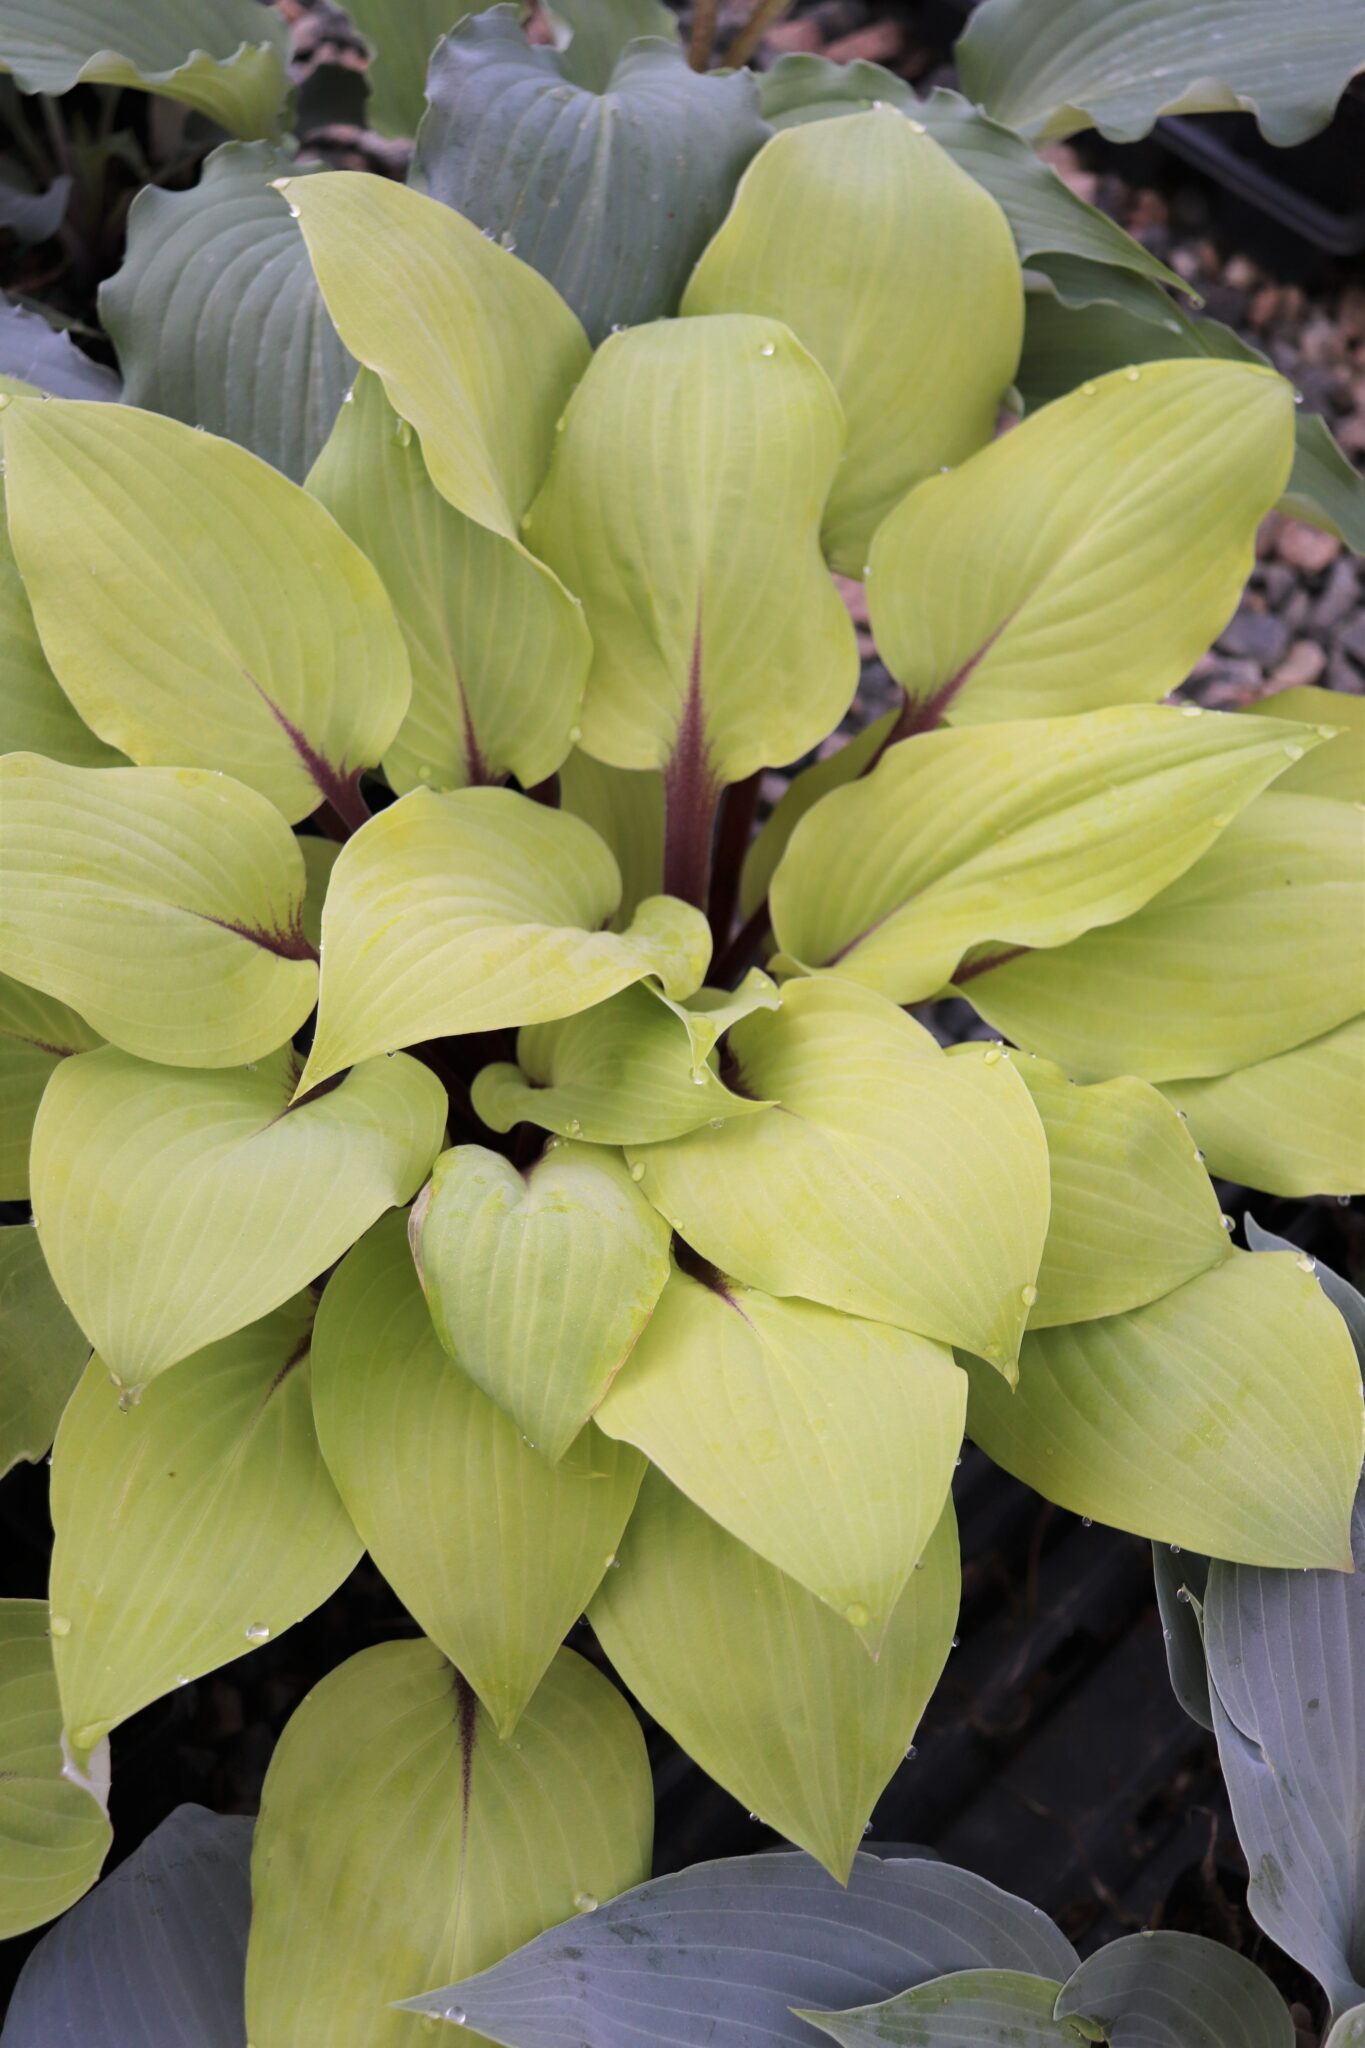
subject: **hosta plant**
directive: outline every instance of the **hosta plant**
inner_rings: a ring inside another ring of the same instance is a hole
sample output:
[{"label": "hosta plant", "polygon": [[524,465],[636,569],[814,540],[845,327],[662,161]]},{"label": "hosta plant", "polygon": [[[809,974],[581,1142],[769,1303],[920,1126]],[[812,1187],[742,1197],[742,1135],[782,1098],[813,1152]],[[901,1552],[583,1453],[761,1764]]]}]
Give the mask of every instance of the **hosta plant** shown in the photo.
[{"label": "hosta plant", "polygon": [[[0,1407],[0,1455],[40,1457],[54,1436],[48,1606],[0,1616],[16,1678],[0,1686],[0,1927],[39,1924],[94,1880],[106,1850],[109,1733],[147,1703],[276,1635],[320,1604],[367,1549],[414,1619],[321,1680],[273,1758],[253,1850],[246,2017],[254,2048],[382,2048],[418,2024],[398,2003],[472,1974],[649,1875],[651,1792],[643,1742],[622,1690],[562,1643],[585,1612],[621,1684],[707,1771],[841,1882],[945,1661],[957,1618],[957,1538],[950,1495],[963,1432],[1053,1501],[1231,1566],[1345,1573],[1364,1428],[1360,1381],[1345,1321],[1293,1250],[1244,1251],[1221,1214],[1210,1170],[1271,1191],[1349,1195],[1363,1188],[1361,734],[1323,691],[1247,715],[1166,701],[1234,611],[1262,516],[1290,490],[1343,530],[1359,515],[1346,486],[1319,489],[1289,386],[1268,365],[1178,345],[1133,353],[1002,432],[1035,301],[1089,303],[1077,278],[1172,305],[1159,266],[1043,174],[1020,139],[951,97],[921,105],[824,69],[700,80],[666,38],[531,50],[508,8],[470,16],[434,62],[415,188],[365,174],[297,171],[271,144],[228,145],[192,195],[146,195],[105,314],[130,368],[152,331],[165,361],[126,403],[9,384],[3,407],[6,754],[0,763],[0,1055],[5,1199],[31,1197],[35,1226],[0,1238],[0,1335],[17,1362]],[[287,298],[320,348],[278,363],[261,306],[241,306],[187,260],[182,310],[157,327],[179,259],[227,230],[279,241]],[[830,569],[863,581],[878,647],[903,692],[878,724],[826,746],[845,723],[859,682],[855,629]],[[524,153],[568,101],[617,150],[608,203],[563,131],[554,202]],[[649,196],[673,175],[659,138],[711,133],[666,231]]]}]

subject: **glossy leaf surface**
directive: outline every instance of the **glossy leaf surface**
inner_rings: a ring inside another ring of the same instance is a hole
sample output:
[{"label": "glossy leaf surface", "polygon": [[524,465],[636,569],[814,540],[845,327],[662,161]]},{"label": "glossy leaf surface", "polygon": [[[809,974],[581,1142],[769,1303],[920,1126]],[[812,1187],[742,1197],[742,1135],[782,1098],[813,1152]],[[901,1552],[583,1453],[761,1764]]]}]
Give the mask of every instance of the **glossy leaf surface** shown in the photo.
[{"label": "glossy leaf surface", "polygon": [[1080,2017],[1100,2025],[1111,2048],[1292,2048],[1296,2033],[1286,2005],[1268,1977],[1247,1958],[1219,1943],[1194,1935],[1158,1930],[1123,1937],[1086,1959],[1063,1988],[1058,2000],[1058,2015]]}]

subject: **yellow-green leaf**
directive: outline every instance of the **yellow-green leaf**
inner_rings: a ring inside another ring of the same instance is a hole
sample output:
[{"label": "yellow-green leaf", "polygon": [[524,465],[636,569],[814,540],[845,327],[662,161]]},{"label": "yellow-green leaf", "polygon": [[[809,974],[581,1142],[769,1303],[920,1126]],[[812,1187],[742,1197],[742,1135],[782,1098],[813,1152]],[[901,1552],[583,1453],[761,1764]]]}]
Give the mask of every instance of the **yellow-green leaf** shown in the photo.
[{"label": "yellow-green leaf", "polygon": [[447,1352],[551,1463],[557,1463],[600,1403],[650,1318],[669,1273],[669,1227],[639,1191],[617,1152],[598,1146],[552,1142],[538,1162],[523,1171],[481,1145],[460,1146],[439,1156],[429,1185],[414,1206],[410,1228],[414,1257],[435,1328]]},{"label": "yellow-green leaf", "polygon": [[25,1225],[0,1228],[0,1478],[20,1459],[35,1463],[51,1446],[59,1419],[89,1355],[89,1346],[55,1289],[35,1232]]},{"label": "yellow-green leaf", "polygon": [[275,1049],[303,1023],[315,1004],[316,959],[300,925],[306,874],[297,842],[272,803],[238,781],[197,768],[77,768],[18,753],[0,760],[0,961],[12,976],[75,1008],[102,1037],[142,1057],[178,1066],[236,1066]]},{"label": "yellow-green leaf", "polygon": [[1049,1204],[1046,1141],[1027,1092],[1008,1060],[982,1065],[948,1058],[927,1031],[882,998],[832,976],[790,982],[780,1011],[756,1013],[736,1025],[727,1042],[737,1090],[777,1105],[659,1145],[628,1148],[631,1161],[643,1166],[642,1189],[693,1248],[721,1270],[775,1295],[801,1297],[949,1342],[965,1343],[1011,1373],[1042,1258]]},{"label": "yellow-green leaf", "polygon": [[96,1049],[103,1041],[73,1009],[0,973],[0,1200],[26,1200],[29,1193],[29,1157],[33,1126],[45,1087],[60,1061],[69,1054]]},{"label": "yellow-green leaf", "polygon": [[681,308],[685,314],[748,312],[784,321],[826,369],[845,409],[849,445],[824,515],[824,543],[834,567],[860,577],[874,531],[911,486],[945,466],[961,462],[992,437],[1000,401],[1014,378],[1023,332],[1023,281],[1008,221],[993,199],[915,121],[890,107],[789,128],[762,149],[740,183],[730,214],[696,266]]},{"label": "yellow-green leaf", "polygon": [[592,650],[582,613],[555,577],[521,547],[460,513],[436,490],[411,427],[395,414],[376,375],[362,370],[309,477],[308,487],[376,566],[395,609],[412,667],[412,700],[403,723],[384,755],[385,774],[399,794],[424,784],[446,789],[515,777],[527,788],[553,774],[571,749]]},{"label": "yellow-green leaf", "polygon": [[34,752],[84,768],[118,764],[124,757],[101,741],[85,726],[53,674],[42,649],[32,611],[10,545],[7,523],[0,517],[0,755],[16,752]]},{"label": "yellow-green leaf", "polygon": [[1137,1534],[1241,1563],[1350,1570],[1349,1519],[1365,1442],[1359,1366],[1346,1327],[1313,1278],[1310,1261],[1289,1255],[1234,1256],[1158,1300],[1116,1317],[1028,1333],[1023,1345],[1017,1390],[969,1358],[969,1434],[1000,1464],[1061,1506]]},{"label": "yellow-green leaf", "polygon": [[1228,1073],[1205,1078],[1163,1082],[1162,1094],[1187,1117],[1193,1138],[1206,1155],[1212,1174],[1287,1198],[1327,1193],[1342,1196],[1365,1193],[1365,1016],[1357,1016],[1321,1036]]},{"label": "yellow-green leaf", "polygon": [[447,1098],[432,1073],[408,1057],[368,1062],[319,1099],[291,1106],[297,1059],[287,1047],[251,1068],[211,1072],[151,1066],[111,1047],[63,1061],[49,1083],[35,1128],[32,1165],[34,1210],[44,1251],[63,1297],[117,1382],[135,1389],[187,1356],[261,1318],[330,1266],[385,1209],[410,1199],[442,1143]]},{"label": "yellow-green leaf", "polygon": [[8,1938],[55,1918],[84,1894],[96,1880],[113,1837],[107,1815],[108,1747],[82,1772],[64,1749],[47,1605],[34,1600],[0,1600],[0,1938]]},{"label": "yellow-green leaf", "polygon": [[737,314],[654,323],[607,338],[569,405],[546,483],[524,525],[525,534],[584,602],[594,647],[582,720],[584,749],[621,769],[658,769],[698,790],[740,780],[760,767],[797,758],[834,726],[852,698],[858,674],[854,628],[822,563],[819,522],[845,440],[841,407],[824,372],[780,320]]},{"label": "yellow-green leaf", "polygon": [[525,1444],[515,1424],[479,1390],[440,1345],[422,1298],[401,1216],[383,1218],[353,1250],[324,1292],[313,1346],[313,1397],[319,1437],[335,1481],[373,1558],[422,1628],[462,1670],[503,1736],[509,1736],[565,1636],[611,1565],[646,1468],[639,1454],[588,1427],[555,1467]]},{"label": "yellow-green leaf", "polygon": [[619,1570],[608,1575],[589,1613],[603,1647],[630,1690],[694,1760],[764,1822],[816,1856],[842,1882],[846,1877],[873,1806],[904,1754],[949,1654],[960,1594],[956,1521],[949,1502],[896,1608],[875,1661],[843,1618],[709,1519],[657,1471],[650,1471],[622,1546]]},{"label": "yellow-green leaf", "polygon": [[321,1457],[313,1421],[307,1364],[314,1304],[302,1293],[259,1322],[204,1349],[150,1387],[135,1407],[124,1408],[101,1360],[93,1358],[62,1419],[52,1461],[54,1655],[66,1727],[81,1754],[144,1704],[239,1656],[300,1620],[333,1592],[358,1561],[362,1548]]},{"label": "yellow-green leaf", "polygon": [[703,1512],[819,1598],[856,1631],[875,1656],[899,1599],[942,1514],[962,1440],[968,1386],[947,1348],[908,1332],[801,1301],[779,1299],[719,1276],[703,1281],[676,1267],[640,1340],[597,1414],[605,1433],[638,1446]]},{"label": "yellow-green leaf", "polygon": [[374,49],[367,75],[371,89],[365,117],[380,134],[413,137],[426,105],[426,79],[429,60],[438,41],[467,14],[477,9],[480,0],[354,0],[347,14]]},{"label": "yellow-green leaf", "polygon": [[1009,946],[1058,947],[1094,926],[1107,926],[1139,909],[1209,849],[1232,817],[1287,766],[1286,745],[1302,752],[1321,743],[1312,732],[1286,738],[1282,723],[1213,715],[1186,717],[1179,708],[1140,706],[927,734],[893,745],[869,777],[825,796],[796,828],[774,878],[771,895],[775,934],[785,954],[807,971],[825,965],[904,1004],[938,994],[971,947],[993,941]]},{"label": "yellow-green leaf", "polygon": [[509,791],[484,788],[441,794],[416,791],[388,808],[347,843],[336,863],[323,915],[323,965],[318,1027],[302,1085],[310,1087],[359,1059],[433,1037],[543,1021],[583,1010],[651,974],[658,977],[670,995],[681,998],[699,987],[710,957],[710,933],[699,911],[668,897],[647,898],[624,935],[602,929],[620,897],[620,873],[606,845],[583,822]]},{"label": "yellow-green leaf", "polygon": [[663,886],[664,782],[659,772],[616,769],[596,760],[576,746],[559,771],[562,808],[592,826],[611,849],[621,871],[623,888],[620,905],[610,922],[611,930],[625,929],[641,901],[660,892]]},{"label": "yellow-green leaf", "polygon": [[47,657],[80,716],[99,736],[144,765],[187,765],[227,771],[266,796],[293,822],[327,800],[353,803],[354,778],[383,754],[406,713],[411,685],[404,644],[377,572],[316,501],[266,463],[230,442],[136,408],[83,401],[8,400],[3,413],[10,534]]},{"label": "yellow-green leaf", "polygon": [[649,1873],[653,1795],[643,1739],[631,1708],[609,1682],[573,1653],[561,1650],[510,1742],[503,1742],[469,1689],[433,1643],[422,1640],[380,1644],[347,1661],[311,1692],[285,1728],[266,1777],[252,1855],[253,1910],[246,1978],[246,2023],[254,2048],[408,2048],[420,2026],[393,2002],[480,1971],[545,1929],[641,1881]]},{"label": "yellow-green leaf", "polygon": [[1283,791],[1332,797],[1365,804],[1365,697],[1317,687],[1297,687],[1255,701],[1255,713],[1336,730],[1329,743],[1313,750],[1288,768],[1277,785]]},{"label": "yellow-green leaf", "polygon": [[755,911],[769,891],[773,875],[797,824],[824,795],[858,778],[869,768],[887,741],[898,714],[892,710],[792,778],[747,850],[742,873],[739,907],[745,918]]},{"label": "yellow-green leaf", "polygon": [[868,609],[880,654],[904,688],[916,726],[1050,716],[1163,697],[1180,682],[1233,614],[1253,561],[1257,525],[1285,488],[1293,456],[1295,414],[1291,387],[1261,365],[1186,360],[1136,366],[1096,380],[1039,411],[954,472],[922,483],[882,525],[872,546]]}]

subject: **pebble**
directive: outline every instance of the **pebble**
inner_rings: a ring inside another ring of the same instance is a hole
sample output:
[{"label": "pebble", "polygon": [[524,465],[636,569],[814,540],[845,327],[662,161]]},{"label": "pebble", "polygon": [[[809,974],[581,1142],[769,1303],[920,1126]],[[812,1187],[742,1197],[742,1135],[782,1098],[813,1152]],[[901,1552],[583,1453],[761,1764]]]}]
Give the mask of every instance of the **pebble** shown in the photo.
[{"label": "pebble", "polygon": [[1289,629],[1281,618],[1267,611],[1244,606],[1220,636],[1218,644],[1220,651],[1237,659],[1254,660],[1263,667],[1271,668],[1283,659],[1289,644]]},{"label": "pebble", "polygon": [[1336,561],[1341,552],[1341,541],[1334,535],[1323,532],[1297,519],[1285,520],[1278,534],[1276,548],[1281,561],[1312,575],[1322,574]]},{"label": "pebble", "polygon": [[1327,667],[1327,652],[1313,639],[1300,639],[1293,643],[1285,660],[1272,672],[1271,682],[1275,690],[1315,685],[1320,681]]}]

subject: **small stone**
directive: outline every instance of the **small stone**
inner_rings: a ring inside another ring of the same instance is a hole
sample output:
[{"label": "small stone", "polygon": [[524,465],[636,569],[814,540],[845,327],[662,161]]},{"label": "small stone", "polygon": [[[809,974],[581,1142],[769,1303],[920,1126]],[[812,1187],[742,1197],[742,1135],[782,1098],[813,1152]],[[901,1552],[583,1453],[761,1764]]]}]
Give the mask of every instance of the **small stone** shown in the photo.
[{"label": "small stone", "polygon": [[1266,285],[1256,292],[1251,301],[1248,315],[1251,326],[1259,330],[1264,330],[1276,320],[1280,306],[1280,291],[1275,285]]},{"label": "small stone", "polygon": [[1360,668],[1365,669],[1365,614],[1354,621],[1350,627],[1341,635],[1339,645]]},{"label": "small stone", "polygon": [[1286,658],[1272,673],[1271,682],[1276,690],[1310,686],[1318,683],[1328,665],[1326,651],[1313,640],[1301,639],[1293,643]]},{"label": "small stone", "polygon": [[1283,659],[1289,643],[1289,628],[1272,613],[1244,607],[1232,620],[1219,639],[1219,650],[1235,659],[1254,660],[1266,667],[1271,667]]},{"label": "small stone", "polygon": [[1224,275],[1225,282],[1234,289],[1248,292],[1261,283],[1262,275],[1258,267],[1245,255],[1240,253],[1232,256],[1225,266]]},{"label": "small stone", "polygon": [[1276,550],[1281,560],[1306,573],[1322,574],[1336,561],[1341,551],[1341,541],[1334,535],[1323,532],[1298,519],[1285,520],[1277,538]]},{"label": "small stone", "polygon": [[1362,599],[1355,565],[1348,557],[1339,557],[1332,567],[1325,587],[1313,608],[1313,623],[1319,630],[1330,631],[1350,616]]}]

